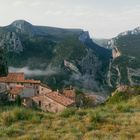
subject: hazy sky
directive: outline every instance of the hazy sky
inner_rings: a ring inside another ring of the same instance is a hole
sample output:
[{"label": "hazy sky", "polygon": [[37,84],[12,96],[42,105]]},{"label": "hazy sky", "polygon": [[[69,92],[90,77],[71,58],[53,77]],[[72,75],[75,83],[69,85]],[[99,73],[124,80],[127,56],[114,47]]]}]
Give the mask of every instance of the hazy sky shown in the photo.
[{"label": "hazy sky", "polygon": [[24,19],[32,23],[32,24],[52,26],[61,27],[78,28],[82,28],[86,30],[90,31],[90,33],[93,37],[102,38],[110,38],[115,36],[119,33],[126,30],[136,28],[134,27],[140,26],[140,0],[0,0],[0,26],[8,25],[9,24],[13,21],[17,19]]}]

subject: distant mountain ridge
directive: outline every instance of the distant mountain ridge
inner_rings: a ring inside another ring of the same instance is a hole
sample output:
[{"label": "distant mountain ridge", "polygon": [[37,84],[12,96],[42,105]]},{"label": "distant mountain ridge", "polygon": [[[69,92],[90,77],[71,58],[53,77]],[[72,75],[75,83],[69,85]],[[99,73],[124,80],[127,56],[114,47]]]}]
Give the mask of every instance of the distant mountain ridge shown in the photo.
[{"label": "distant mountain ridge", "polygon": [[[34,72],[32,73],[39,72],[38,76],[33,76],[33,78],[40,78],[50,86],[54,88],[59,88],[71,85],[81,87],[85,89],[94,90],[101,90],[107,86],[106,78],[108,69],[109,60],[111,56],[111,51],[101,47],[95,44],[90,37],[88,32],[86,32],[81,29],[65,29],[50,27],[32,25],[26,21],[22,20],[18,20],[7,26],[0,28],[0,47],[7,50],[8,64],[12,68],[24,69],[27,74],[29,70]],[[76,73],[69,67],[65,66],[64,61],[66,61],[76,68],[80,73]]]}]

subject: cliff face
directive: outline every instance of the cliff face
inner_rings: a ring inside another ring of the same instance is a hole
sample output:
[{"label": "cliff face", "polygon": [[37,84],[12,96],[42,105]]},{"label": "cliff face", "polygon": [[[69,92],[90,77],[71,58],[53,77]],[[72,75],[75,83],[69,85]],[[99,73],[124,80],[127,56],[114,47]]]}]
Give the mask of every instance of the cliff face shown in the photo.
[{"label": "cliff face", "polygon": [[120,34],[115,38],[111,39],[108,43],[109,48],[113,49],[112,50],[112,54],[113,58],[110,62],[110,66],[108,74],[108,82],[111,87],[115,87],[119,85],[132,85],[130,86],[136,85],[140,85],[140,54],[139,56],[140,48],[140,32],[139,28],[137,28],[131,31],[124,32]]},{"label": "cliff face", "polygon": [[13,52],[13,51],[17,53],[18,53],[22,52],[23,48],[23,47],[19,38],[16,34],[15,32],[8,32],[6,33],[2,35],[1,34],[0,45],[1,49],[2,47],[8,51],[9,52]]},{"label": "cliff face", "polygon": [[35,26],[25,21],[20,20],[14,22],[8,26],[1,28],[0,33],[0,47],[6,49],[8,53],[7,52],[8,60],[8,64],[12,70],[23,70],[27,76],[31,76],[34,78],[39,78],[53,88],[59,88],[71,85],[81,87],[85,89],[98,91],[102,90],[105,85],[107,84],[106,80],[109,61],[111,55],[111,51],[101,47],[95,44],[90,38],[89,33],[84,31],[81,29],[65,29],[48,27],[40,26]]}]

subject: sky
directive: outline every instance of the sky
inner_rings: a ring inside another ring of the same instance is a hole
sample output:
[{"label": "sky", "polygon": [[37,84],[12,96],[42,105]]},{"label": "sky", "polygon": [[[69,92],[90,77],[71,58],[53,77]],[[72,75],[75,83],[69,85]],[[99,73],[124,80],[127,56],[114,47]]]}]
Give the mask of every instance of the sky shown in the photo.
[{"label": "sky", "polygon": [[140,0],[0,0],[0,26],[4,26],[9,24],[15,20],[22,19],[26,20],[31,23],[35,25],[41,25],[57,27],[68,28],[81,28],[90,32],[90,35],[95,38],[111,38],[116,36],[121,32],[135,28],[139,26],[140,26]]}]

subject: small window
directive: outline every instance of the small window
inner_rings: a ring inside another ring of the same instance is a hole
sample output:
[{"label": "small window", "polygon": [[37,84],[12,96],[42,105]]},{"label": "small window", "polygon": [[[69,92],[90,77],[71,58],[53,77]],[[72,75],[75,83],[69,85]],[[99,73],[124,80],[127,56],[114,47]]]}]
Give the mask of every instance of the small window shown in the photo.
[{"label": "small window", "polygon": [[12,99],[14,99],[14,95],[12,95]]},{"label": "small window", "polygon": [[39,94],[39,91],[37,91],[37,94]]},{"label": "small window", "polygon": [[48,106],[51,107],[51,103],[49,103]]},{"label": "small window", "polygon": [[39,101],[39,108],[41,105],[41,101]]},{"label": "small window", "polygon": [[55,110],[56,114],[58,112],[58,108],[56,108]]}]

